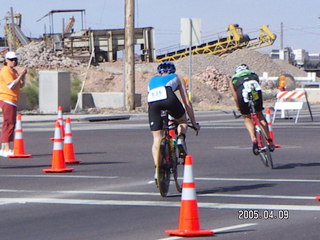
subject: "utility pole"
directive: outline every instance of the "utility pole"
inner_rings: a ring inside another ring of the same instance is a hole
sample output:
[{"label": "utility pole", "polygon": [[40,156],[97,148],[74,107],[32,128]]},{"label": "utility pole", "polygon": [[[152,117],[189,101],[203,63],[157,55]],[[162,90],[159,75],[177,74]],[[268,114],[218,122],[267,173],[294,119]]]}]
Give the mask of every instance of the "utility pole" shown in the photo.
[{"label": "utility pole", "polygon": [[190,27],[189,25],[190,30],[189,43],[189,72],[188,77],[189,75],[188,97],[191,102],[192,102],[192,92],[193,94],[192,87],[192,45],[193,41],[192,37],[193,27],[192,19],[190,18],[189,17],[189,21]]},{"label": "utility pole", "polygon": [[125,104],[127,110],[131,110],[135,109],[135,75],[134,46],[134,0],[125,0],[125,76],[124,74],[125,80]]},{"label": "utility pole", "polygon": [[9,44],[9,50],[11,51],[15,51],[16,49],[16,36],[15,29],[14,18],[13,9],[11,6],[10,10],[11,24],[10,23],[11,31],[11,41],[9,41],[9,43],[11,42],[11,44]]},{"label": "utility pole", "polygon": [[280,26],[281,30],[280,45],[280,50],[283,50],[283,22],[281,22]]}]

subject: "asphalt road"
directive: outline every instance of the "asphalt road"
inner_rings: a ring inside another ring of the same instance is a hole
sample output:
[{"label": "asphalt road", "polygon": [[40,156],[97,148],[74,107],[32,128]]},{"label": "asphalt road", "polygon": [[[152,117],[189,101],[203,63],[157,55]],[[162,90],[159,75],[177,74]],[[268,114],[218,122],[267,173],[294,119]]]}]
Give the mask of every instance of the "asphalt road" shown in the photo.
[{"label": "asphalt road", "polygon": [[[161,198],[152,180],[154,172],[150,151],[152,138],[147,125],[147,119],[145,114],[132,115],[129,120],[98,122],[72,122],[72,129],[76,158],[82,162],[76,165],[73,172],[54,174],[44,173],[42,169],[50,167],[53,145],[49,138],[53,136],[54,123],[46,122],[29,122],[23,125],[26,153],[32,154],[31,158],[8,159],[0,158],[0,240],[57,240],[99,240],[110,239],[114,240],[135,239],[143,240],[164,239],[179,239],[179,237],[171,237],[163,232],[168,229],[177,229],[178,225],[181,195],[176,192],[172,184],[169,198]],[[213,229],[216,234],[200,239],[213,239],[264,240],[319,239],[320,203],[315,197],[320,195],[320,160],[319,147],[320,125],[320,107],[313,107],[313,122],[307,112],[303,112],[297,125],[292,119],[277,119],[273,127],[276,144],[282,145],[273,154],[275,169],[271,170],[263,166],[258,157],[252,154],[249,138],[241,119],[234,119],[231,112],[198,112],[197,116],[202,128],[198,137],[190,129],[187,139],[188,149],[193,158],[193,173],[196,187],[201,229]]]}]

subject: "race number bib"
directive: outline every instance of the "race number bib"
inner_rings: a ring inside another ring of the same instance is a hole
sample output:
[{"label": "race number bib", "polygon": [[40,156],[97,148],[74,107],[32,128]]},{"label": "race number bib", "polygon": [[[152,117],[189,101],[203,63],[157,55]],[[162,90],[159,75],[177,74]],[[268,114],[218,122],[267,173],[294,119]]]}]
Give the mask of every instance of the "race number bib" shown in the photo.
[{"label": "race number bib", "polygon": [[166,88],[164,87],[160,87],[153,89],[149,91],[147,100],[149,101],[147,102],[153,102],[162,100],[167,99],[167,97]]},{"label": "race number bib", "polygon": [[[248,98],[248,94],[251,93],[253,94],[251,95],[257,95],[256,92],[261,90],[261,87],[258,82],[254,80],[249,80],[251,81],[245,81],[243,84],[244,89],[243,87],[242,93],[243,99],[245,103],[249,102]],[[253,100],[258,100],[256,99],[255,99]]]}]

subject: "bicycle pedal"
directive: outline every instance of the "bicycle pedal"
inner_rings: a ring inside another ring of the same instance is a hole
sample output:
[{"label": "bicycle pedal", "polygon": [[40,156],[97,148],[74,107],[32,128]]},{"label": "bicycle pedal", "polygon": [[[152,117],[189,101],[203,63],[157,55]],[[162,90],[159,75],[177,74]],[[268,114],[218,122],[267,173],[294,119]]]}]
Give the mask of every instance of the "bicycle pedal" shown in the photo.
[{"label": "bicycle pedal", "polygon": [[155,180],[156,187],[159,188],[157,179],[153,179]]},{"label": "bicycle pedal", "polygon": [[276,147],[272,144],[273,145],[269,144],[268,147],[270,151],[270,152],[274,152],[275,148]]},{"label": "bicycle pedal", "polygon": [[177,165],[184,165],[184,158],[181,158],[177,160]]}]

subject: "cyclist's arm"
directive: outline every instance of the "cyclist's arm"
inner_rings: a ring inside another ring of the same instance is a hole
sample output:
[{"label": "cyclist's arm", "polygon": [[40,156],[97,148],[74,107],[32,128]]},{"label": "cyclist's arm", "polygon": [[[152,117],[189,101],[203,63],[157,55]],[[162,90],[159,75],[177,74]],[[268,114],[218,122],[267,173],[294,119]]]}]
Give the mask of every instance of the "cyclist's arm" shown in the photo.
[{"label": "cyclist's arm", "polygon": [[179,90],[181,97],[186,109],[187,113],[192,124],[196,129],[198,125],[196,122],[194,113],[192,104],[189,100],[187,91],[186,86],[184,80],[183,82],[179,76]]},{"label": "cyclist's arm", "polygon": [[232,81],[229,81],[229,86],[233,97],[236,104],[238,110],[240,109],[239,104],[239,102],[237,94],[233,84],[232,85]]}]

